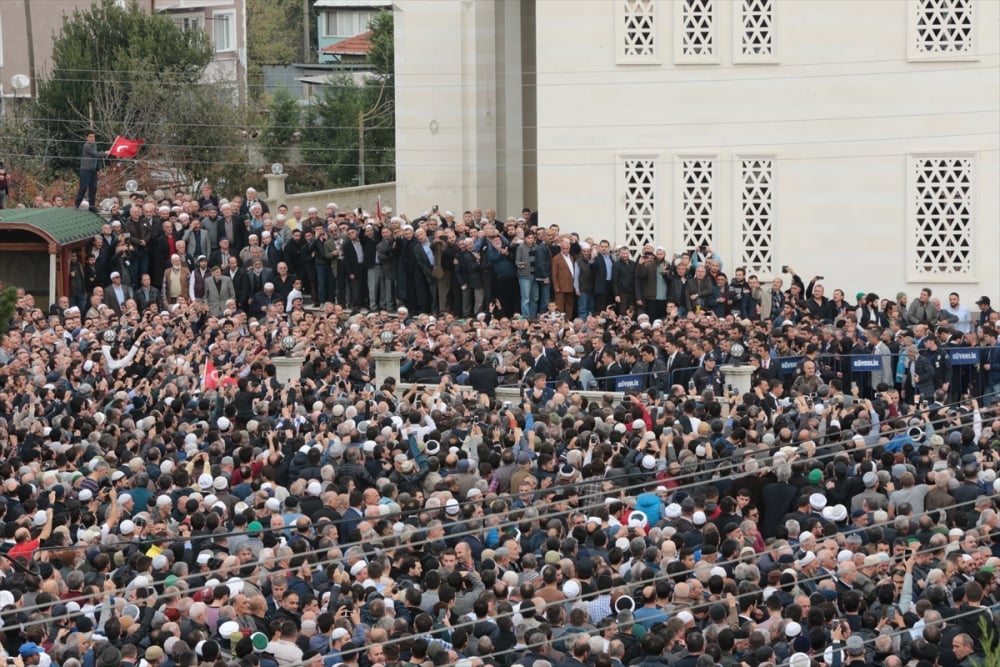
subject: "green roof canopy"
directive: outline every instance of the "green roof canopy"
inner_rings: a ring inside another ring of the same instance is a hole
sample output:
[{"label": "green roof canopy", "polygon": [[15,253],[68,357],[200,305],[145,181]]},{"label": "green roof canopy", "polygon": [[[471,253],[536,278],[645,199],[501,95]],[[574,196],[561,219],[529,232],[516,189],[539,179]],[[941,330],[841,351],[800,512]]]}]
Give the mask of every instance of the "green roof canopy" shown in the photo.
[{"label": "green roof canopy", "polygon": [[101,226],[105,223],[104,219],[90,211],[66,208],[43,208],[39,209],[5,209],[0,212],[0,231],[11,229],[27,229],[35,232],[51,243],[59,246],[72,245],[82,240],[91,238],[100,233]]}]

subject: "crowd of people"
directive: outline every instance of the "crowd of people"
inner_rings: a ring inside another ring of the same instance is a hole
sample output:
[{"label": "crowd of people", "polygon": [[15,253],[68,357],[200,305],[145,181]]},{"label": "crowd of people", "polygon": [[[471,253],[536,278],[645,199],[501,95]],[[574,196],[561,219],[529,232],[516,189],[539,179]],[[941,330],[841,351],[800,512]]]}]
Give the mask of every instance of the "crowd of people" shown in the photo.
[{"label": "crowd of people", "polygon": [[[944,306],[926,288],[912,300],[859,293],[853,306],[838,289],[828,299],[818,275],[806,285],[793,268],[762,280],[737,267],[729,278],[709,246],[669,256],[664,248],[630,249],[540,226],[536,211],[500,222],[492,211],[430,211],[413,219],[355,211],[269,208],[254,192],[222,202],[207,188],[199,199],[178,193],[110,204],[108,225],[70,268],[71,293],[43,310],[23,291],[0,348],[0,521],[0,645],[10,664],[65,667],[514,667],[960,665],[997,664],[1000,548],[1000,359],[996,313],[984,295],[973,314],[953,293]],[[399,376],[376,380],[372,353],[384,348],[402,353]],[[751,387],[740,392],[720,369],[734,362],[752,366]],[[274,358],[302,357],[301,377],[278,382]],[[855,373],[847,360],[860,353],[878,360],[878,368]],[[973,351],[976,364],[952,367],[948,350]],[[497,399],[501,384],[520,387],[517,402]],[[628,375],[640,386],[615,394],[614,379]]]}]

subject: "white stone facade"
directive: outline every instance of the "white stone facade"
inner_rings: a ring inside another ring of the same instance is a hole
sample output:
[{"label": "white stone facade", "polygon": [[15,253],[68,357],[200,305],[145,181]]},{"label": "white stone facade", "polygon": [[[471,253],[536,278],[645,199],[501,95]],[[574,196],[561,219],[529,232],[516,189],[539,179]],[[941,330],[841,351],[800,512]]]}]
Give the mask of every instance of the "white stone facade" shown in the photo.
[{"label": "white stone facade", "polygon": [[989,0],[587,0],[488,1],[399,0],[396,13],[398,188],[400,209],[495,207],[499,216],[518,213],[523,203],[538,209],[543,223],[629,245],[650,241],[675,253],[707,239],[723,259],[725,271],[744,264],[763,276],[777,275],[785,263],[849,294],[871,290],[892,297],[899,288],[913,294],[926,284],[940,297],[955,289],[969,305],[980,295],[1000,296],[1000,3]]}]

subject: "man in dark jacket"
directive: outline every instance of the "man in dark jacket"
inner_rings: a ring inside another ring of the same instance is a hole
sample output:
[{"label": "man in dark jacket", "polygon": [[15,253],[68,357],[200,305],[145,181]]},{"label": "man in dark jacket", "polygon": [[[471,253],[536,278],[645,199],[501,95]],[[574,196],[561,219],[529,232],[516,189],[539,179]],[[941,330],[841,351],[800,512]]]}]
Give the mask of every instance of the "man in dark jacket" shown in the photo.
[{"label": "man in dark jacket", "polygon": [[634,307],[636,302],[636,264],[632,261],[629,248],[625,247],[619,249],[619,260],[614,263],[612,274],[612,291],[619,316],[625,314],[630,307]]},{"label": "man in dark jacket", "polygon": [[96,134],[92,131],[87,133],[83,149],[80,166],[80,185],[75,200],[75,208],[79,208],[86,195],[91,211],[96,212],[97,180],[102,161],[102,155],[108,155],[107,151],[99,152],[96,147]]},{"label": "man in dark jacket", "polygon": [[789,483],[790,469],[785,465],[777,468],[776,473],[777,481],[766,485],[761,489],[760,526],[760,533],[765,538],[774,536],[776,528],[783,524],[786,514],[790,513],[796,509],[796,504],[799,494],[799,490]]},{"label": "man in dark jacket", "polygon": [[595,298],[594,311],[598,313],[603,312],[612,301],[613,296],[612,283],[614,259],[611,255],[609,242],[602,240],[599,245],[599,250],[596,254],[594,264],[594,294]]},{"label": "man in dark jacket", "polygon": [[581,241],[580,246],[580,254],[576,261],[576,270],[578,286],[577,299],[577,307],[580,317],[585,319],[595,312],[595,289],[596,275],[595,271],[597,263],[593,256],[593,250],[590,244]]}]

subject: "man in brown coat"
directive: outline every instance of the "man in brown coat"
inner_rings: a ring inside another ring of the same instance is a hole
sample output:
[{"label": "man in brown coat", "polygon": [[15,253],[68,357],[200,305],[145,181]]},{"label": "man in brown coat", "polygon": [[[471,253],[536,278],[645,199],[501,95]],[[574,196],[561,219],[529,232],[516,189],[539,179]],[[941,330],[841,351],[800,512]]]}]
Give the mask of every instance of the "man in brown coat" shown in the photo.
[{"label": "man in brown coat", "polygon": [[552,258],[552,282],[557,310],[563,313],[569,318],[573,316],[575,301],[575,261],[570,255],[570,242],[567,238],[560,241],[560,253]]}]

